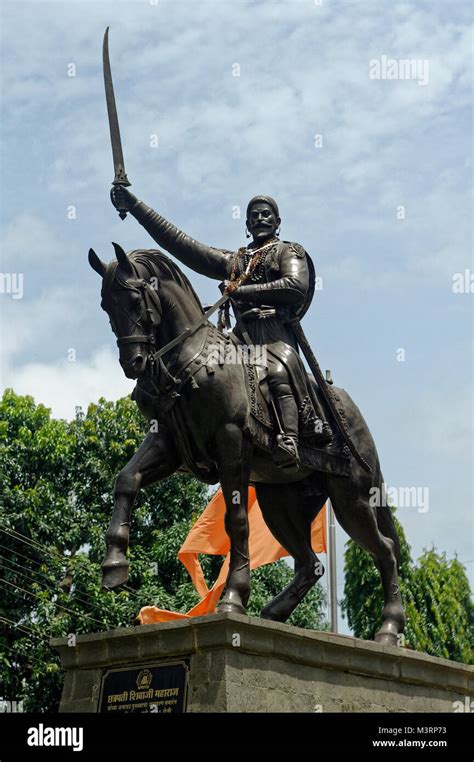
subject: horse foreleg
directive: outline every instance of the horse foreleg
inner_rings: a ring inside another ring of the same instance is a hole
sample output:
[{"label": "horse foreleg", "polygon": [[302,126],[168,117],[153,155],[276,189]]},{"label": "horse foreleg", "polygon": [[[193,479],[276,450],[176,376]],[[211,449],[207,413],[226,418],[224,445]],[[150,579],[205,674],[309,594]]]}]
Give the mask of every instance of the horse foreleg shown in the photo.
[{"label": "horse foreleg", "polygon": [[114,511],[106,535],[106,553],[102,566],[102,586],[106,589],[111,590],[125,583],[128,579],[129,563],[125,555],[129,544],[130,526],[132,509],[139,490],[143,487],[165,478],[173,473],[180,464],[174,445],[164,427],[160,426],[159,432],[155,433],[149,432],[135,454],[117,476],[114,489]]},{"label": "horse foreleg", "polygon": [[250,566],[248,546],[248,491],[251,457],[251,443],[236,424],[227,424],[217,436],[216,441],[218,453],[217,460],[220,481],[226,505],[225,528],[230,540],[230,566],[223,594],[217,608],[217,612],[245,613],[250,591]]}]

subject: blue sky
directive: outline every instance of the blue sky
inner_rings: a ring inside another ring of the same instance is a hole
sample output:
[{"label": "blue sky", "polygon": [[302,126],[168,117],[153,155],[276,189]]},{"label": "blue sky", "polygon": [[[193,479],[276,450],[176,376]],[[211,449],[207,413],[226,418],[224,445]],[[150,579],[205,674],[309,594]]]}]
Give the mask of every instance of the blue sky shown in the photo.
[{"label": "blue sky", "polygon": [[[388,486],[429,488],[429,509],[399,508],[399,514],[415,557],[432,544],[465,562],[472,581],[474,552],[472,526],[472,293],[453,293],[453,275],[472,270],[471,19],[470,2],[366,0],[265,0],[154,0],[31,2],[1,2],[2,50],[0,77],[2,89],[0,224],[2,272],[24,274],[23,299],[0,293],[2,325],[2,383],[51,406],[56,415],[72,417],[75,405],[125,395],[133,385],[121,375],[113,336],[99,305],[99,279],[86,262],[90,245],[106,260],[112,257],[112,239],[129,249],[155,245],[133,218],[121,223],[108,198],[113,172],[101,71],[103,29],[110,24],[110,50],[127,172],[137,195],[200,241],[232,249],[244,244],[245,205],[257,192],[273,195],[280,205],[283,238],[301,242],[313,257],[323,284],[303,324],[323,368],[331,368],[336,383],[349,391],[365,415],[375,439]],[[428,61],[429,81],[369,78],[370,61],[383,58]],[[204,303],[218,298],[216,283],[190,274]],[[235,206],[242,208],[242,219],[235,219]],[[340,552],[345,534],[337,533]]]}]

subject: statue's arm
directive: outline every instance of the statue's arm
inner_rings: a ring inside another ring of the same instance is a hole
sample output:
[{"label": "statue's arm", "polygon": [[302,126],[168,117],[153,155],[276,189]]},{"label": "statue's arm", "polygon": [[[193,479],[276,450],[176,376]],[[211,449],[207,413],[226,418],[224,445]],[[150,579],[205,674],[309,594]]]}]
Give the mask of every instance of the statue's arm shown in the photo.
[{"label": "statue's arm", "polygon": [[222,250],[208,246],[197,241],[179,229],[141,201],[137,201],[129,211],[141,224],[158,244],[184,264],[200,274],[217,279],[225,279],[227,275],[229,254]]},{"label": "statue's arm", "polygon": [[[257,301],[263,304],[274,305],[295,305],[303,302],[309,287],[309,271],[305,254],[297,254],[292,247],[287,247],[280,257],[280,269],[281,277],[271,282],[247,285],[243,285],[234,292],[235,298],[239,301]],[[305,252],[300,247],[299,252]]]}]

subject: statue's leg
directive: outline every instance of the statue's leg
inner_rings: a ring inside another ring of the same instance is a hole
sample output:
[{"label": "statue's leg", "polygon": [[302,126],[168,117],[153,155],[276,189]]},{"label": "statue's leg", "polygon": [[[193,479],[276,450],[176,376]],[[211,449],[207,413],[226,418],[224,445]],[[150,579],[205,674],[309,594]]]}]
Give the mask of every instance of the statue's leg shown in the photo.
[{"label": "statue's leg", "polygon": [[326,499],[324,495],[318,496],[310,505],[301,492],[297,484],[275,485],[260,484],[256,486],[258,500],[265,522],[274,536],[292,556],[295,562],[295,574],[289,585],[267,604],[261,612],[262,618],[285,622],[297,606],[324,573],[324,568],[311,547],[311,524],[323,506]]},{"label": "statue's leg", "polygon": [[230,540],[230,566],[223,594],[217,608],[218,612],[245,613],[250,591],[250,567],[248,547],[248,490],[251,460],[251,442],[236,424],[225,424],[216,435],[217,461],[220,482],[226,505],[225,528]]},{"label": "statue's leg", "polygon": [[298,441],[299,431],[299,422],[298,409],[285,365],[269,352],[268,359],[268,381],[270,392],[276,408],[280,433],[277,437],[277,445],[274,452],[274,458],[281,468],[289,473],[297,472],[299,468]]},{"label": "statue's leg", "polygon": [[166,478],[177,470],[180,464],[179,458],[172,441],[165,427],[160,424],[159,431],[155,433],[149,432],[136,453],[117,476],[114,489],[114,509],[111,521],[106,534],[106,553],[102,566],[102,586],[107,589],[114,589],[127,581],[129,564],[126,557],[129,541],[131,514],[134,502],[139,491],[143,487]]},{"label": "statue's leg", "polygon": [[[399,634],[403,633],[405,625],[405,615],[399,586],[398,569],[399,542],[389,509],[371,505],[369,493],[370,483],[364,478],[358,483],[344,487],[345,480],[328,478],[328,487],[333,507],[337,520],[350,537],[372,556],[375,565],[381,576],[384,598],[384,605],[382,613],[382,626],[373,638],[380,643],[394,646],[399,645]],[[381,489],[383,483],[376,481]]]}]

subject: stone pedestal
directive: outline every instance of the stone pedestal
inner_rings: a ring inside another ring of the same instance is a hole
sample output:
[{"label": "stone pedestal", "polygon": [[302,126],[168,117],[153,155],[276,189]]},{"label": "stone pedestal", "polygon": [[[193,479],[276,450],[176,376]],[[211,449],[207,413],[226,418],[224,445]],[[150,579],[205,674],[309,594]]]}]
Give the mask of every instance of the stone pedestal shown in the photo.
[{"label": "stone pedestal", "polygon": [[103,675],[113,669],[151,669],[156,666],[184,661],[189,667],[185,712],[453,712],[457,700],[464,705],[465,697],[474,695],[474,668],[424,654],[330,633],[312,631],[241,615],[218,614],[188,620],[113,630],[95,634],[78,636],[76,646],[68,646],[66,638],[52,639],[51,644],[60,654],[65,679],[60,712],[98,712]]}]

